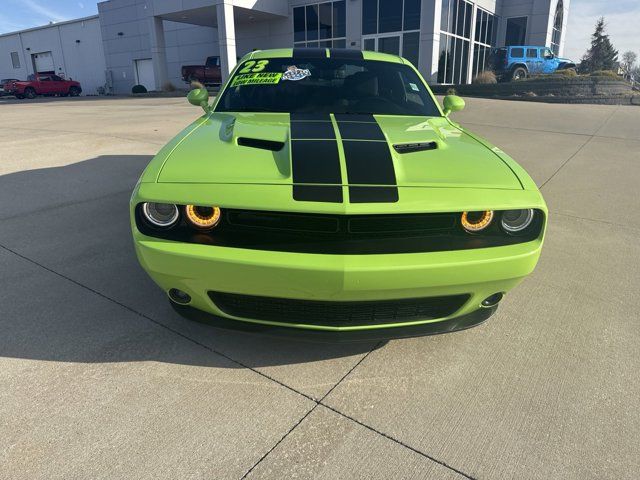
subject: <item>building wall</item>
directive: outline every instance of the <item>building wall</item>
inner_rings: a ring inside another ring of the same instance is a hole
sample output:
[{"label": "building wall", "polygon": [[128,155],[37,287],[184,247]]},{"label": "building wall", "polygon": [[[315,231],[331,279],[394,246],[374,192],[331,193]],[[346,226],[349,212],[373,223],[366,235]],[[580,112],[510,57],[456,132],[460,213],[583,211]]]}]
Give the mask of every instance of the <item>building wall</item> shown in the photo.
[{"label": "building wall", "polygon": [[[56,73],[81,82],[84,94],[92,95],[97,94],[97,89],[105,84],[105,73],[106,67],[98,16],[77,20],[0,36],[0,78],[11,78],[26,79],[28,75],[34,73],[34,66],[32,60],[32,55],[42,52],[51,52]],[[20,68],[14,70],[11,59],[11,52],[18,52],[20,63]]]},{"label": "building wall", "polygon": [[[135,60],[152,59],[151,40],[151,20],[154,14],[149,8],[149,0],[112,0],[98,4],[102,36],[112,93],[121,94],[129,93],[136,82]],[[194,64],[199,65],[203,64],[207,56],[218,55],[217,29],[183,23],[164,21],[165,38],[168,73],[168,81],[178,88],[187,88],[179,75],[182,65]]]}]

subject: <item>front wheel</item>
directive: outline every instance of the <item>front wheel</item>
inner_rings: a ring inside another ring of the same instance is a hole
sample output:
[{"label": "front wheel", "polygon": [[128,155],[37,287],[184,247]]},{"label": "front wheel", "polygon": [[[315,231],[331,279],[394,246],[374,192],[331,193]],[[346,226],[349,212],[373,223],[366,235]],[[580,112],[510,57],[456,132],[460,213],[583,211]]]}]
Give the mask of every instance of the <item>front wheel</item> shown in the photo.
[{"label": "front wheel", "polygon": [[69,91],[69,95],[72,97],[75,97],[80,95],[80,90],[76,87],[70,87]]},{"label": "front wheel", "polygon": [[28,87],[30,88],[25,89],[24,94],[25,97],[29,99],[35,99],[37,95],[35,89]]},{"label": "front wheel", "polygon": [[512,75],[512,80],[516,81],[521,80],[523,80],[527,78],[527,70],[522,67],[518,67],[513,70]]}]

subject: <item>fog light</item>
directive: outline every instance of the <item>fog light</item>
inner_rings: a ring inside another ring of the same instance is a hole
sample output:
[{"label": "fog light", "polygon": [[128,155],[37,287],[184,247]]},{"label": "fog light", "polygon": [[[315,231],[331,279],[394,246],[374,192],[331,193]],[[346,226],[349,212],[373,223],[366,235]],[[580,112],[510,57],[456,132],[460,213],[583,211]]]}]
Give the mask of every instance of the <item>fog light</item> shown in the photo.
[{"label": "fog light", "polygon": [[169,290],[168,294],[171,300],[179,304],[187,304],[191,302],[191,296],[185,292],[175,288]]},{"label": "fog light", "polygon": [[481,306],[487,308],[489,308],[497,305],[502,299],[504,295],[502,292],[498,292],[486,298],[481,302]]}]

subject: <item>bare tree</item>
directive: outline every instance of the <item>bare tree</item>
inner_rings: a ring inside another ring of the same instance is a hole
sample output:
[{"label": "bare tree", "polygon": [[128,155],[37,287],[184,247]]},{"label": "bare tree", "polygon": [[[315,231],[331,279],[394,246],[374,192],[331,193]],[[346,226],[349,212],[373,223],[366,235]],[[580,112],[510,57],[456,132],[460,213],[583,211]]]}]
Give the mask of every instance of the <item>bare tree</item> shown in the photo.
[{"label": "bare tree", "polygon": [[622,56],[621,66],[624,72],[624,77],[630,80],[638,80],[635,65],[637,58],[637,54],[632,51],[626,51]]},{"label": "bare tree", "polygon": [[635,63],[637,59],[637,55],[635,52],[631,51],[626,51],[622,56],[622,62],[623,66],[627,72],[628,72],[632,71],[635,65]]}]

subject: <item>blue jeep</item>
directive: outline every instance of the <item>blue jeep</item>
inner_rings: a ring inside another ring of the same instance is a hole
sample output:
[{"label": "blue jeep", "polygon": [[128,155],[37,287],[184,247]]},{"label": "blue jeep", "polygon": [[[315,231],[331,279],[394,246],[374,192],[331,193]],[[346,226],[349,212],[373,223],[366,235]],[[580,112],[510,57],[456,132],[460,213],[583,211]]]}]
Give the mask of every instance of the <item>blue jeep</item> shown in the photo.
[{"label": "blue jeep", "polygon": [[532,46],[510,46],[493,49],[491,53],[491,63],[495,74],[501,80],[517,80],[526,79],[529,75],[544,74],[549,74],[562,69],[576,69],[576,64],[568,59],[557,57],[548,47]]}]

